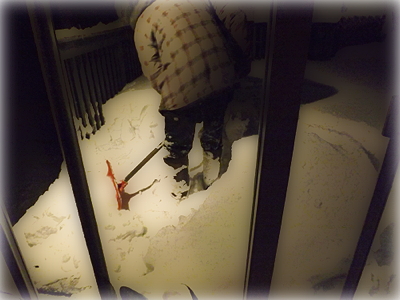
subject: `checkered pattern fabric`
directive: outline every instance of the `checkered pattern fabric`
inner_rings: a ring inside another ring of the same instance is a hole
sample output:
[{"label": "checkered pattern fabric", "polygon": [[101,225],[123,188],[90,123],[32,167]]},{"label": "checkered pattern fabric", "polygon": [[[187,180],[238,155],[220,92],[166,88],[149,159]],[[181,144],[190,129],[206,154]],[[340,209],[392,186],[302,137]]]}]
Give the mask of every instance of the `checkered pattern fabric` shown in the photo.
[{"label": "checkered pattern fabric", "polygon": [[[232,61],[226,53],[221,35],[208,10],[209,1],[157,0],[144,10],[136,24],[134,38],[140,61],[144,75],[151,81],[153,88],[161,94],[160,110],[173,110],[178,109],[223,89],[232,86],[236,78]],[[224,19],[229,29],[238,29],[238,21],[246,19],[235,18],[229,11],[217,10],[226,14]]]}]

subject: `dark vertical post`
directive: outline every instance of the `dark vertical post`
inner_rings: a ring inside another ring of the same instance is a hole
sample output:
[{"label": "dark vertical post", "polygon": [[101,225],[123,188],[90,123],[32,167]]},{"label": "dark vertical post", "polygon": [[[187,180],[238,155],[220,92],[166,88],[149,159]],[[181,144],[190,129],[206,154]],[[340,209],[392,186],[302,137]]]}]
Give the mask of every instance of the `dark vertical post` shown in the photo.
[{"label": "dark vertical post", "polygon": [[253,218],[252,237],[249,247],[248,269],[246,286],[247,290],[247,298],[267,298],[269,294],[273,272],[285,200],[300,105],[300,93],[306,64],[312,17],[312,2],[305,1],[300,4],[272,3],[272,14],[268,26],[266,79],[264,88],[265,100],[260,128],[258,165],[256,183],[256,199]]},{"label": "dark vertical post", "polygon": [[102,56],[101,52],[97,48],[93,53],[94,64],[92,65],[96,66],[97,74],[97,76],[99,80],[99,84],[101,91],[101,101],[104,105],[109,98],[108,99],[108,94],[106,82],[105,77],[105,72],[103,68],[101,55]]},{"label": "dark vertical post", "polygon": [[136,78],[137,76],[135,73],[137,68],[136,65],[137,65],[137,61],[135,59],[136,56],[134,55],[136,51],[133,41],[133,33],[131,38],[130,36],[124,43],[125,54],[124,54],[127,58],[127,62],[125,65],[126,72],[127,76],[127,82],[129,82]]},{"label": "dark vertical post", "polygon": [[118,77],[116,69],[114,57],[115,57],[115,45],[113,45],[106,48],[107,60],[111,74],[112,89],[113,93],[112,92],[112,97],[114,97],[114,95],[118,93]]},{"label": "dark vertical post", "polygon": [[85,127],[89,124],[87,122],[85,105],[83,97],[84,97],[81,85],[79,78],[79,70],[78,65],[76,62],[76,57],[74,57],[69,60],[69,65],[71,68],[72,72],[70,73],[72,78],[72,85],[73,89],[72,91],[74,95],[74,100],[78,108],[79,114],[78,118],[79,117],[81,118],[83,126]]},{"label": "dark vertical post", "polygon": [[126,67],[125,67],[129,62],[127,55],[125,55],[124,47],[125,43],[124,41],[120,41],[117,45],[118,45],[116,58],[117,62],[117,69],[119,70],[120,80],[120,89],[121,91],[128,82],[126,75]]},{"label": "dark vertical post", "polygon": [[50,11],[48,3],[40,2],[28,2],[28,8],[43,74],[49,99],[51,104],[52,111],[67,167],[85,239],[100,294],[102,299],[116,299],[116,294],[110,282],[94,212],[90,197],[88,185],[77,138],[67,97],[65,82],[63,79],[63,71],[56,40],[52,24]]},{"label": "dark vertical post", "polygon": [[69,60],[67,60],[63,62],[66,75],[64,78],[65,83],[68,87],[66,90],[68,99],[70,99],[70,105],[71,109],[73,112],[74,117],[79,118],[81,118],[80,112],[74,91],[74,87],[72,77],[72,73],[71,68],[72,70],[71,64]]},{"label": "dark vertical post", "polygon": [[82,55],[86,77],[86,81],[88,86],[90,102],[92,107],[95,121],[95,125],[93,128],[93,133],[95,133],[101,127],[100,114],[101,107],[97,105],[95,89],[95,83],[93,79],[92,70],[89,59],[88,54],[89,53],[86,53]]},{"label": "dark vertical post", "polygon": [[83,102],[85,115],[88,117],[89,123],[93,130],[95,127],[95,123],[93,111],[91,106],[89,90],[89,84],[87,80],[86,72],[84,62],[84,57],[82,56],[78,56],[74,58],[74,59],[76,63],[78,71],[78,75],[77,79],[79,83],[79,87],[78,85],[77,88],[81,93],[81,98],[79,101]]},{"label": "dark vertical post", "polygon": [[0,213],[0,237],[1,251],[8,268],[15,283],[21,296],[24,300],[33,299],[38,299],[34,286],[30,277],[23,258],[20,252],[18,244],[13,233],[11,223],[8,216],[6,209],[2,205]]},{"label": "dark vertical post", "polygon": [[372,198],[358,243],[355,252],[342,292],[341,299],[352,299],[355,293],[365,265],[385,207],[388,197],[390,193],[397,170],[398,164],[398,144],[399,130],[397,129],[399,108],[398,99],[394,98],[391,104],[385,126],[382,134],[390,139]]},{"label": "dark vertical post", "polygon": [[120,53],[119,48],[119,43],[117,43],[111,46],[110,49],[110,56],[113,69],[113,72],[115,77],[116,89],[116,93],[117,93],[123,88],[124,84],[121,76],[123,72],[123,68],[120,67],[119,62]]},{"label": "dark vertical post", "polygon": [[[135,46],[133,46],[133,55],[135,62],[135,71],[134,69],[135,73],[134,78],[135,78],[141,75],[142,73],[141,65],[139,60],[137,51]],[[133,40],[132,43],[133,45]]]},{"label": "dark vertical post", "polygon": [[97,50],[97,52],[99,56],[100,62],[99,67],[101,68],[102,72],[102,77],[105,84],[105,86],[106,96],[107,96],[105,101],[113,97],[112,84],[110,76],[111,72],[107,64],[106,48],[102,48]]},{"label": "dark vertical post", "polygon": [[94,52],[86,53],[87,57],[89,72],[91,77],[91,81],[93,86],[93,104],[96,108],[97,106],[97,110],[99,121],[98,119],[99,125],[97,129],[98,129],[103,125],[105,124],[105,121],[102,110],[102,96],[99,82],[99,78],[96,65],[93,58]]},{"label": "dark vertical post", "polygon": [[108,47],[100,49],[102,52],[103,62],[104,62],[103,66],[105,66],[106,74],[106,78],[108,79],[109,83],[109,95],[108,99],[112,98],[115,94],[115,86],[113,72],[110,61]]}]

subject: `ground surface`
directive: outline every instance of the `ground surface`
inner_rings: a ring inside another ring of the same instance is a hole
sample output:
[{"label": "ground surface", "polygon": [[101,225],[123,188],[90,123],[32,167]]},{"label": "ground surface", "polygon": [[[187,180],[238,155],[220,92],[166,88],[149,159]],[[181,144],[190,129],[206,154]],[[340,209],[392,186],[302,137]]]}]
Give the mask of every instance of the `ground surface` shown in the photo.
[{"label": "ground surface", "polygon": [[[124,192],[133,196],[128,203],[129,209],[118,211],[112,183],[106,175],[107,171],[106,160],[110,160],[116,177],[122,179],[149,152],[163,139],[163,119],[158,112],[159,97],[146,81],[139,78],[103,107],[107,124],[91,139],[80,142],[99,229],[112,282],[117,291],[121,285],[130,287],[150,298],[175,297],[188,297],[188,290],[182,283],[187,284],[202,298],[218,295],[230,295],[240,298],[243,288],[251,210],[253,198],[253,186],[257,147],[257,136],[253,135],[236,141],[252,131],[248,114],[257,114],[257,109],[238,110],[233,107],[241,105],[239,99],[232,103],[226,127],[231,129],[224,140],[226,145],[231,145],[224,156],[226,171],[222,178],[207,190],[192,189],[192,194],[186,201],[178,202],[170,196],[169,173],[161,158],[166,154],[163,149],[130,181]],[[14,227],[34,281],[42,295],[59,295],[83,297],[96,294],[88,260],[64,164],[58,179]],[[197,138],[190,156],[191,177],[198,178],[201,172],[202,152]],[[260,89],[260,80],[251,80],[243,87],[251,93],[252,86]]]},{"label": "ground surface", "polygon": [[[163,151],[159,152],[129,183],[125,192],[133,195],[129,202],[129,210],[118,211],[110,179],[106,175],[106,159],[110,160],[116,177],[122,179],[163,137],[163,123],[157,111],[158,96],[143,79],[138,79],[105,105],[106,124],[92,139],[81,141],[84,161],[111,279],[115,289],[124,284],[151,299],[188,298],[188,290],[182,283],[192,287],[199,299],[240,297],[243,286],[257,149],[256,122],[257,109],[240,110],[240,100],[233,103],[227,118],[225,144],[230,146],[224,157],[227,169],[220,179],[206,191],[199,190],[180,203],[169,197],[168,171],[162,162]],[[271,294],[278,297],[290,290],[305,297],[327,295],[338,296],[348,268],[382,161],[387,141],[380,134],[391,92],[385,81],[377,85],[383,74],[378,43],[341,51],[332,62],[309,62],[306,74],[308,81],[303,94],[303,104],[300,113],[287,199]],[[85,299],[97,295],[67,176],[64,164],[58,178],[14,227],[21,249],[41,298],[48,298],[55,294]],[[389,216],[378,232],[384,242],[375,242],[373,251],[379,253],[369,260],[369,266],[375,266],[363,282],[365,288],[363,294],[379,297],[386,295],[393,285],[393,265],[376,256],[381,252],[387,250],[393,216]],[[201,170],[201,149],[197,140],[190,157],[191,176],[196,179]],[[242,92],[244,96],[255,92],[252,82]],[[366,74],[364,61],[373,69],[382,71]]]}]

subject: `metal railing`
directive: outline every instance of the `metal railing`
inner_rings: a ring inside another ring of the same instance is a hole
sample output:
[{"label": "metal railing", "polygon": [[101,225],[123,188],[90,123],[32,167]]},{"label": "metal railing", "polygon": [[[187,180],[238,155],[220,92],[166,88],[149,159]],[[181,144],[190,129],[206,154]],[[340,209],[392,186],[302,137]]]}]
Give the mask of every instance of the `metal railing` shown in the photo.
[{"label": "metal railing", "polygon": [[68,88],[68,96],[73,114],[75,118],[78,122],[77,127],[81,134],[81,138],[90,138],[90,134],[95,134],[105,123],[102,106],[109,99],[113,97],[122,90],[127,83],[132,81],[142,74],[141,69],[133,42],[133,32],[129,25],[119,28],[95,34],[81,35],[80,36],[57,39],[58,47],[63,64],[65,75],[66,85]]}]

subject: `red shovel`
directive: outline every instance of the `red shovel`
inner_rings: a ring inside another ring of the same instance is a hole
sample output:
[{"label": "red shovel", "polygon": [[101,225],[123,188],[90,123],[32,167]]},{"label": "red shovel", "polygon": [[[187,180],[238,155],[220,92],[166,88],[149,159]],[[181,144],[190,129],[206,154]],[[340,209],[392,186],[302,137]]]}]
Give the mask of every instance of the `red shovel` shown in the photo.
[{"label": "red shovel", "polygon": [[118,205],[118,210],[121,210],[123,207],[123,198],[124,190],[127,185],[129,180],[160,150],[164,144],[164,140],[146,156],[123,180],[118,183],[116,180],[112,170],[111,164],[107,159],[106,161],[108,168],[107,176],[111,178],[114,188],[116,192],[116,197]]}]

